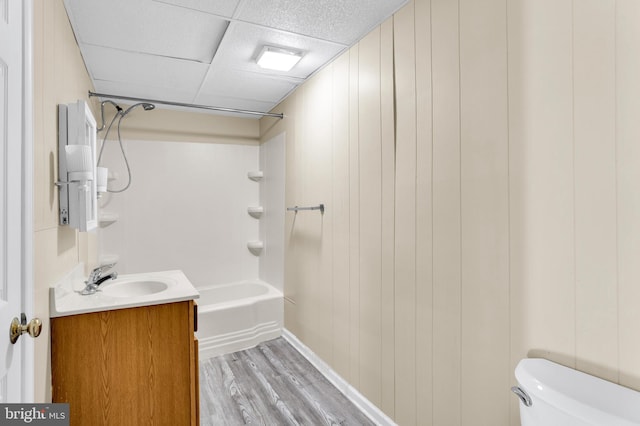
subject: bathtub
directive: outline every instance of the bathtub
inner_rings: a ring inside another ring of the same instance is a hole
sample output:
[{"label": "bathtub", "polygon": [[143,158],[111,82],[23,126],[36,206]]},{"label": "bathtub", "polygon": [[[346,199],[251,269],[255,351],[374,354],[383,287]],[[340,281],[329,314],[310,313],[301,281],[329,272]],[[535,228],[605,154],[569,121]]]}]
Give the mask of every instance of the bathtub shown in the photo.
[{"label": "bathtub", "polygon": [[197,301],[198,307],[198,330],[196,334],[199,342],[199,357],[203,359],[250,348],[264,341],[276,338],[281,335],[283,326],[283,296],[281,292],[272,286],[264,282],[257,280],[205,287],[199,287],[200,297]]}]

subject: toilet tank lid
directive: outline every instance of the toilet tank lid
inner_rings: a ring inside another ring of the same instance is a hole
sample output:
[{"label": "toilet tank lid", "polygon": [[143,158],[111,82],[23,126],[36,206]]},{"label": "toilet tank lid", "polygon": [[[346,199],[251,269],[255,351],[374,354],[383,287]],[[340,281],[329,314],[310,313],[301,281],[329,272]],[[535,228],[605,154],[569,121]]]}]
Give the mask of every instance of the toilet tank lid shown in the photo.
[{"label": "toilet tank lid", "polygon": [[535,407],[536,398],[542,400],[548,404],[578,418],[591,421],[595,424],[612,425],[640,425],[640,393],[613,383],[555,363],[544,359],[522,359],[514,372],[519,385],[531,396]]}]

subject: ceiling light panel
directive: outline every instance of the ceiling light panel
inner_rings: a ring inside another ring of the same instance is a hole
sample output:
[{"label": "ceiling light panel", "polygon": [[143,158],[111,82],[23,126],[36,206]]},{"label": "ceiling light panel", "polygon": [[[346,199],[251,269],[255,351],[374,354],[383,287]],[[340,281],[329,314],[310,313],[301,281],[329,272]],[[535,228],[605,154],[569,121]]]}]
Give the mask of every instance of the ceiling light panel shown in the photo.
[{"label": "ceiling light panel", "polygon": [[257,57],[256,62],[261,68],[271,70],[288,72],[300,61],[303,55],[301,52],[296,52],[284,49],[267,46],[265,46]]},{"label": "ceiling light panel", "polygon": [[94,79],[145,85],[160,88],[172,88],[191,92],[195,95],[208,71],[209,65],[197,62],[146,54],[136,53],[95,46],[82,46],[83,55],[91,75]]},{"label": "ceiling light panel", "polygon": [[[241,22],[232,22],[220,46],[212,64],[215,67],[247,71],[255,73],[282,75],[304,79],[344,50],[346,46],[292,34]],[[304,55],[299,63],[289,72],[281,72],[263,69],[257,65],[256,59],[264,46],[272,46],[300,52]]]},{"label": "ceiling light panel", "polygon": [[118,49],[191,60],[210,64],[229,22],[213,15],[185,8],[181,8],[150,0],[65,0],[67,11],[77,39],[80,43],[101,46],[108,46]]},{"label": "ceiling light panel", "polygon": [[262,0],[245,0],[241,5],[237,15],[237,19],[312,37],[344,44],[349,46],[353,44],[407,2],[406,0],[280,0],[266,1]]}]

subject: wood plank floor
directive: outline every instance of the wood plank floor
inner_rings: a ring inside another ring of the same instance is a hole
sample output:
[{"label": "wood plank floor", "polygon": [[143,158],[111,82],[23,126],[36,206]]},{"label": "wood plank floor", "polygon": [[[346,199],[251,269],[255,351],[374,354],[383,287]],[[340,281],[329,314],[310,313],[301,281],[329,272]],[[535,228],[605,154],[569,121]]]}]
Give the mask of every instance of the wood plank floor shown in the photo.
[{"label": "wood plank floor", "polygon": [[261,344],[254,348],[201,361],[200,366],[200,406],[201,426],[228,426],[250,424],[255,425],[375,425],[284,339],[279,338]]}]

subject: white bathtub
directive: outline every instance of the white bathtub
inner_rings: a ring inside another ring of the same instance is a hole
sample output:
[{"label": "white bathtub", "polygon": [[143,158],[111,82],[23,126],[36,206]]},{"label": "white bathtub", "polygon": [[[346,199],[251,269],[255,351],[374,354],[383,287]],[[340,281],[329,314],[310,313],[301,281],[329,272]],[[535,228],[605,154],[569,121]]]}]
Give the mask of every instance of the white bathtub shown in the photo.
[{"label": "white bathtub", "polygon": [[281,292],[267,283],[260,281],[243,281],[243,282],[205,287],[199,287],[200,297],[197,301],[198,307],[198,328],[197,335],[199,342],[199,354],[201,359],[205,359],[215,356],[250,348],[264,341],[276,338],[281,335],[283,326],[283,296]]}]

